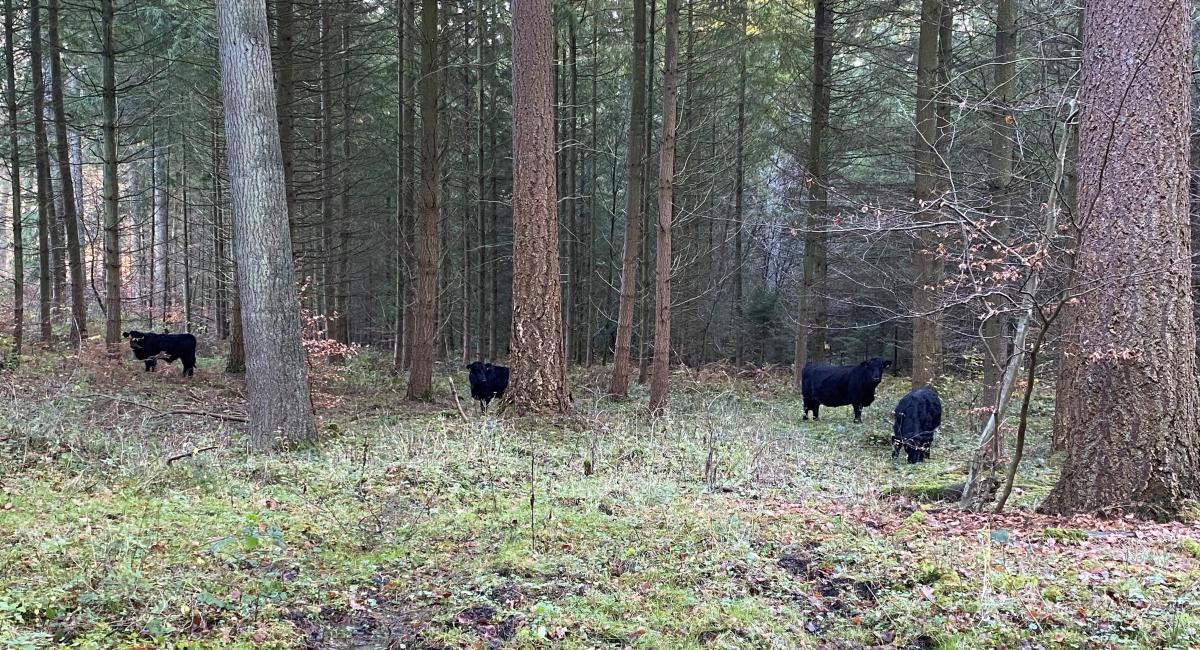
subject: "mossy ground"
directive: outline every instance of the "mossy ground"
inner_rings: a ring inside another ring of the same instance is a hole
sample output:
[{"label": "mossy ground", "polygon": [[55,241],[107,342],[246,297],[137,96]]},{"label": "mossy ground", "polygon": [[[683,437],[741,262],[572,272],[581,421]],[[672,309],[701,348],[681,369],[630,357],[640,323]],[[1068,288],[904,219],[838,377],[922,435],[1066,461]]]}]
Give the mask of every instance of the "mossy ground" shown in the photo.
[{"label": "mossy ground", "polygon": [[676,373],[669,417],[653,422],[642,413],[644,393],[619,404],[599,398],[604,368],[572,376],[577,416],[553,422],[491,417],[461,421],[443,376],[438,377],[439,402],[416,405],[402,402],[403,386],[363,356],[329,394],[319,442],[309,449],[274,455],[249,453],[236,420],[168,412],[244,413],[241,386],[210,359],[191,381],[178,377],[178,366],[147,376],[131,364],[38,353],[4,376],[0,409],[0,619],[0,647],[702,648],[893,647],[1194,647],[1200,644],[1200,568],[1194,527],[1044,518],[1030,511],[1055,478],[1045,443],[1052,404],[1042,395],[1035,404],[1031,444],[1009,515],[991,518],[912,498],[961,479],[972,436],[969,384],[950,381],[941,390],[949,416],[927,465],[909,466],[890,459],[890,408],[907,387],[901,378],[888,378],[859,426],[847,409],[830,409],[821,423],[805,422],[782,374],[735,378],[722,368]]}]

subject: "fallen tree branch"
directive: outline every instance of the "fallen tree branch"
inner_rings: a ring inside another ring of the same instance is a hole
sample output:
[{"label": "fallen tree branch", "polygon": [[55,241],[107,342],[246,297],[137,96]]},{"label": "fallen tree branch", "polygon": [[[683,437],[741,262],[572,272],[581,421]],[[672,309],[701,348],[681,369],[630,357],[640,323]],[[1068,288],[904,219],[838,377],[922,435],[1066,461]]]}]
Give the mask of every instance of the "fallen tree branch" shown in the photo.
[{"label": "fallen tree branch", "polygon": [[448,383],[456,405],[458,412],[464,423],[469,423],[470,421],[464,410],[460,400],[459,395],[452,379],[447,379]]},{"label": "fallen tree branch", "polygon": [[202,452],[213,450],[219,448],[216,446],[207,446],[209,447],[200,448],[170,457],[165,461],[168,466],[180,460],[188,458]]},{"label": "fallen tree branch", "polygon": [[188,409],[175,409],[170,411],[163,411],[152,417],[156,418],[174,415],[192,415],[239,423],[248,423],[248,418],[237,415],[200,411]]}]

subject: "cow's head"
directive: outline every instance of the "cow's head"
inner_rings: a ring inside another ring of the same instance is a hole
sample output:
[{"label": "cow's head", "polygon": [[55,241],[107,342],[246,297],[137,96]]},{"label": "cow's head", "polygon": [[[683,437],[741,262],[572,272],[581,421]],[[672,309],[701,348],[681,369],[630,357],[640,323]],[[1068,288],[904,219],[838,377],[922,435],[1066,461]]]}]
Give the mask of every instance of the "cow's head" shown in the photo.
[{"label": "cow's head", "polygon": [[144,333],[137,331],[128,331],[122,333],[122,337],[129,339],[131,349],[137,350],[141,348],[146,336]]},{"label": "cow's head", "polygon": [[869,381],[874,384],[879,384],[882,380],[884,370],[891,365],[891,361],[878,357],[874,357],[861,363],[860,366],[866,368]]},{"label": "cow's head", "polygon": [[486,381],[487,376],[492,366],[492,364],[481,361],[475,361],[464,367],[469,371],[469,377],[472,383]]}]

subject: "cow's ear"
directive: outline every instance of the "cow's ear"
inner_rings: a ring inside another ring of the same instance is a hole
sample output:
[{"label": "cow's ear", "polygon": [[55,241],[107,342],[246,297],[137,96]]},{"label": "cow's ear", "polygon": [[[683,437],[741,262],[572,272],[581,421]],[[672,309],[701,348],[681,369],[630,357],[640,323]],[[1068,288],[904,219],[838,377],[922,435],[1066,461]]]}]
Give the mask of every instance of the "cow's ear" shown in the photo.
[{"label": "cow's ear", "polygon": [[126,331],[124,332],[122,332],[122,337],[125,338],[129,338],[130,336],[130,332]]},{"label": "cow's ear", "polygon": [[892,362],[889,360],[885,360],[882,366],[883,368],[887,368],[891,366]]}]

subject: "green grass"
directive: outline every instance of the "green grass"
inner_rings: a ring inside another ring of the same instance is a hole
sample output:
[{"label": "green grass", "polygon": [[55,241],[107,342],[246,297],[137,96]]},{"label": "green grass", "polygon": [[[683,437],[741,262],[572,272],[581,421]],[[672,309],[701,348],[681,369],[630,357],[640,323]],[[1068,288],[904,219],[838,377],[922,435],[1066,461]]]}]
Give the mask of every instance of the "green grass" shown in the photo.
[{"label": "green grass", "polygon": [[578,416],[554,422],[491,418],[462,423],[440,376],[437,405],[405,405],[401,383],[356,360],[344,384],[329,392],[339,404],[321,413],[324,438],[310,449],[270,456],[247,453],[237,422],[163,413],[180,408],[226,414],[245,412],[238,381],[221,376],[216,362],[202,366],[194,381],[95,362],[85,365],[43,354],[4,377],[5,405],[0,406],[0,540],[0,647],[209,647],[614,648],[1020,647],[1192,647],[1200,642],[1198,565],[1192,545],[1170,537],[1121,535],[1091,541],[1076,522],[1042,524],[1027,511],[1054,481],[1054,463],[1045,457],[1050,398],[1040,395],[1013,515],[992,520],[909,497],[911,487],[960,480],[971,442],[969,383],[950,381],[942,390],[949,416],[928,463],[914,467],[890,460],[888,413],[906,385],[889,377],[860,427],[847,409],[830,409],[821,423],[806,422],[782,375],[743,380],[678,373],[668,418],[654,422],[643,415],[644,393],[619,404],[597,398],[605,373],[595,369],[572,377]]}]

